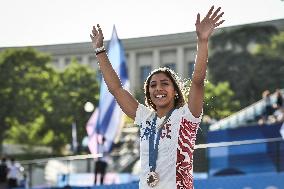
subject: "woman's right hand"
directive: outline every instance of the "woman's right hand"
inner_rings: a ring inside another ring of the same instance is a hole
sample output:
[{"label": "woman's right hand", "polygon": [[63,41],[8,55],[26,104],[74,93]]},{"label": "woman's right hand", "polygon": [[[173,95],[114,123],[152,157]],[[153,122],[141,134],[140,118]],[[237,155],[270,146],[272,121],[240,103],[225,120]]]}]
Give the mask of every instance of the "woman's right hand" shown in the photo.
[{"label": "woman's right hand", "polygon": [[92,40],[92,44],[94,49],[99,48],[103,46],[103,41],[104,39],[102,31],[99,24],[97,24],[97,29],[96,26],[93,26],[92,34],[90,34],[91,40]]}]

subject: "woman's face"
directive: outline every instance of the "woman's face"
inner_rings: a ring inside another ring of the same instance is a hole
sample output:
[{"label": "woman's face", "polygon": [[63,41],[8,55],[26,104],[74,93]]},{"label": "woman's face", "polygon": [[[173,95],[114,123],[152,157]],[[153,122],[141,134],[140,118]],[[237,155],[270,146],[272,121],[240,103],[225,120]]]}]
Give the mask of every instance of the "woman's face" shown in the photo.
[{"label": "woman's face", "polygon": [[150,81],[149,84],[149,91],[151,100],[154,104],[156,107],[157,108],[155,109],[171,107],[170,108],[174,107],[174,99],[176,91],[175,90],[174,85],[170,78],[164,73],[157,73],[152,76]]}]

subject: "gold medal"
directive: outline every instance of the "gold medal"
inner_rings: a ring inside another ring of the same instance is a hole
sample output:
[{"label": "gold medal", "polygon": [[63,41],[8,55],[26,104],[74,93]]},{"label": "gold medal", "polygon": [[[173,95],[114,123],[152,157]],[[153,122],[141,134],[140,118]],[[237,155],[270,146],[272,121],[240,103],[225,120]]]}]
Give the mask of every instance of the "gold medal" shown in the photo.
[{"label": "gold medal", "polygon": [[147,182],[148,186],[152,188],[156,186],[157,185],[159,181],[159,177],[158,173],[157,173],[153,171],[151,171],[150,173],[149,171],[147,178]]}]

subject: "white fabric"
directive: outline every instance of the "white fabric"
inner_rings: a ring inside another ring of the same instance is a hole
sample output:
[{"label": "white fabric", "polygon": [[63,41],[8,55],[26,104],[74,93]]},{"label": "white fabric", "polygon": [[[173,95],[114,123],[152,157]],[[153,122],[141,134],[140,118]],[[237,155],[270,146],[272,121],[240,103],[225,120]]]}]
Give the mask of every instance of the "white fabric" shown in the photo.
[{"label": "white fabric", "polygon": [[7,168],[9,168],[9,172],[8,173],[7,178],[10,178],[17,179],[19,175],[19,168],[16,164],[12,164]]},{"label": "white fabric", "polygon": [[[186,136],[190,144],[194,146],[196,133],[200,122],[201,123],[202,113],[199,118],[195,118],[190,111],[186,103],[183,107],[174,110],[166,123],[163,128],[160,140],[158,151],[158,155],[156,171],[159,174],[160,180],[158,184],[154,189],[172,189],[177,188],[192,189],[193,187],[184,187],[177,186],[177,153],[180,149],[179,142],[181,141],[180,137],[181,133],[182,122],[185,123],[185,119],[195,125],[194,133]],[[140,128],[140,153],[141,167],[139,189],[146,189],[151,188],[147,185],[146,180],[147,175],[149,172],[149,133],[153,119],[155,115],[153,111],[141,104],[139,104],[136,113],[135,122]],[[161,125],[165,117],[161,118],[157,118],[157,122],[156,126]],[[187,156],[186,161],[190,162],[189,165],[191,165],[190,176],[192,176],[192,156],[190,160]],[[190,148],[188,144],[182,144],[182,146],[186,148]],[[190,153],[193,153],[193,147],[191,151]]]},{"label": "white fabric", "polygon": [[280,133],[284,141],[284,121],[280,129]]}]

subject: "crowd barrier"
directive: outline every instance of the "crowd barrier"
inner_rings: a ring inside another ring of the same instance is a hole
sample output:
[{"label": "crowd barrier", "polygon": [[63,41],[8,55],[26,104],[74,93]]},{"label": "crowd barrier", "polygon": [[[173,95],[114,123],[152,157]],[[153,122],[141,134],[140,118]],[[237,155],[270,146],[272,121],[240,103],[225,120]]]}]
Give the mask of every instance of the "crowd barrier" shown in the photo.
[{"label": "crowd barrier", "polygon": [[219,172],[227,168],[232,168],[239,172],[244,174],[272,172],[280,172],[284,171],[284,141],[281,137],[280,132],[281,126],[282,128],[282,123],[274,123],[276,124],[261,127],[259,125],[234,129],[216,131],[208,133],[208,139],[207,144],[213,144],[215,143],[219,146],[207,148],[209,162],[209,172],[210,176],[213,176]]},{"label": "crowd barrier", "polygon": [[[69,189],[138,189],[139,187],[139,183],[137,182],[132,182],[134,183],[125,184],[121,184],[109,185],[101,186],[85,187],[72,187]],[[63,188],[66,189],[66,188],[67,187]],[[57,189],[59,189],[58,187]],[[60,189],[62,189],[61,187]]]},{"label": "crowd barrier", "polygon": [[[280,173],[264,173],[247,175],[237,176],[221,176],[211,177],[207,179],[196,179],[194,185],[196,189],[284,189],[284,172]],[[40,189],[139,189],[139,183],[137,182],[127,184],[109,185],[102,186],[82,187],[68,187],[45,188]],[[21,187],[17,189],[22,189]]]},{"label": "crowd barrier", "polygon": [[[280,136],[279,132],[281,125],[278,124],[265,127],[257,127],[240,128],[232,130],[215,131],[208,134],[208,139],[207,144],[197,144],[195,153],[202,149],[205,149],[203,153],[204,159],[195,155],[195,159],[201,159],[204,161],[195,162],[195,165],[200,165],[203,171],[197,171],[194,173],[204,173],[206,179],[202,180],[196,177],[195,182],[195,189],[284,189],[284,141]],[[93,182],[94,161],[90,155],[79,155],[81,156],[44,159],[21,162],[29,174],[29,179],[31,188],[35,189],[35,186],[58,186],[58,189],[67,184],[72,185],[71,189],[113,189],[138,189],[138,183],[125,184],[119,185],[112,185],[92,187],[72,187],[75,186],[90,186]],[[83,185],[76,185],[72,176],[77,174],[80,175],[87,174],[91,175],[89,179],[84,178],[78,181],[84,181],[89,180],[90,183]],[[58,185],[58,175],[62,174],[69,175],[65,184]],[[39,189],[57,189],[49,187],[48,188],[42,187]],[[110,182],[110,184],[117,183],[127,183],[125,182]],[[126,182],[133,182],[133,178]]]},{"label": "crowd barrier", "polygon": [[284,174],[283,172],[281,173],[263,173],[247,175],[237,176],[229,176],[215,177],[211,177],[207,179],[201,180],[196,180],[195,183],[195,189],[284,189]]}]

